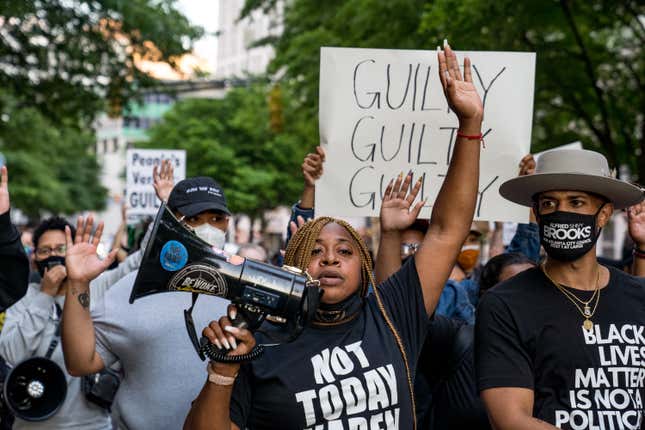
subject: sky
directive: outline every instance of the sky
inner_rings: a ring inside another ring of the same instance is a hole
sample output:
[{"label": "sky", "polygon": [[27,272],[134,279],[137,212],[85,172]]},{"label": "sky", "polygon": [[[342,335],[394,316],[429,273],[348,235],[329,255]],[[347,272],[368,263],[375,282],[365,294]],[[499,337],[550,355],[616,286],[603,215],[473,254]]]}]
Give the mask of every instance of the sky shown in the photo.
[{"label": "sky", "polygon": [[219,0],[177,0],[177,8],[194,24],[199,25],[205,29],[206,33],[211,33],[211,35],[207,35],[195,43],[194,54],[207,62],[211,72],[215,71],[217,52],[217,38],[212,34],[216,32],[218,27],[218,14]]}]

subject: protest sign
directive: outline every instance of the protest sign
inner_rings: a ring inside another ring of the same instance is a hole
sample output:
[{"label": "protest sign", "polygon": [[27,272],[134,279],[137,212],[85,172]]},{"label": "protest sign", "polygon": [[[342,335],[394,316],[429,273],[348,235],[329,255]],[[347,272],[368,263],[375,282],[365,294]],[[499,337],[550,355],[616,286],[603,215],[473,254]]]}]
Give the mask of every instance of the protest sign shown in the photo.
[{"label": "protest sign", "polygon": [[[447,105],[437,73],[437,53],[432,51],[359,49],[351,48],[321,48],[319,121],[321,142],[327,155],[322,178],[316,184],[316,215],[349,216],[378,216],[382,194],[391,178],[412,170],[415,180],[421,176],[423,181],[420,198],[429,200],[421,213],[421,217],[428,218],[448,167],[458,128],[458,119]],[[525,221],[529,218],[527,209],[502,199],[498,192],[499,184],[517,175],[519,160],[530,151],[535,69],[535,54],[503,52],[456,52],[462,68],[464,55],[471,58],[473,80],[484,104],[483,132],[485,144],[481,157],[479,189],[475,215],[477,220]]]},{"label": "protest sign", "polygon": [[128,224],[134,223],[144,216],[155,216],[160,206],[161,202],[156,196],[153,186],[153,167],[160,164],[165,159],[171,160],[174,171],[174,180],[175,184],[179,181],[185,179],[186,163],[186,150],[142,149],[128,149],[126,155],[126,199]]}]

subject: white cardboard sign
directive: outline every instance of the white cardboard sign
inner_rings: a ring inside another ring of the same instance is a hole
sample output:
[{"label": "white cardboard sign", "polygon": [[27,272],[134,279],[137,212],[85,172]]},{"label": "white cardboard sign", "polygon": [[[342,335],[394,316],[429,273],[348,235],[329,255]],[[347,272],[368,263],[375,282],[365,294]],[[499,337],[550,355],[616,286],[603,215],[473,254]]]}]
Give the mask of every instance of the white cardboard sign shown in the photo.
[{"label": "white cardboard sign", "polygon": [[[448,108],[437,73],[438,64],[436,51],[392,50],[323,47],[321,52],[319,121],[321,143],[327,154],[323,175],[316,185],[316,215],[347,216],[378,216],[381,198],[389,180],[402,172],[413,171],[414,181],[421,175],[424,181],[419,197],[429,201],[421,212],[421,218],[429,218],[435,200],[446,173],[455,141],[458,124],[457,116]],[[535,69],[535,53],[495,52],[456,52],[461,65],[465,54],[471,58],[473,80],[484,104],[485,115],[482,129],[486,146],[481,153],[479,190],[475,219],[482,220],[522,222],[529,218],[526,208],[507,201],[497,193],[501,183],[518,175],[518,164],[522,157],[530,152]]]},{"label": "white cardboard sign", "polygon": [[156,196],[153,186],[153,167],[160,164],[164,159],[170,159],[174,170],[174,183],[185,179],[186,165],[186,150],[144,149],[128,149],[126,155],[126,203],[128,207],[127,214],[128,223],[135,222],[143,216],[155,216],[160,206],[161,202]]}]

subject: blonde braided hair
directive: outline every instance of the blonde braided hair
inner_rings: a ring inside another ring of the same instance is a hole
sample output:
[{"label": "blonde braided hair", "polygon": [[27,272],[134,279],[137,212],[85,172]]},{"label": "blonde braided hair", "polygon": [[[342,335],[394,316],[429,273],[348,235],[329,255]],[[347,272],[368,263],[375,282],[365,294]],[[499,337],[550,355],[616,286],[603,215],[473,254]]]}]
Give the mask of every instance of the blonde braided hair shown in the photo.
[{"label": "blonde braided hair", "polygon": [[359,255],[361,262],[361,281],[360,296],[364,298],[367,294],[369,284],[375,285],[372,273],[372,259],[364,242],[358,233],[345,221],[329,217],[320,217],[309,221],[299,228],[290,241],[285,252],[284,263],[287,265],[297,267],[304,271],[308,268],[312,258],[311,253],[315,246],[321,231],[326,225],[333,223],[337,224],[343,227],[350,235],[359,249]]},{"label": "blonde braided hair", "polygon": [[361,262],[361,279],[360,296],[365,298],[370,284],[374,287],[373,291],[380,311],[394,337],[403,358],[408,382],[408,387],[412,404],[414,429],[417,429],[416,416],[416,408],[414,395],[412,374],[403,342],[400,336],[386,311],[379,293],[372,271],[373,263],[366,244],[352,226],[342,220],[330,217],[318,217],[307,222],[297,230],[291,239],[285,252],[284,263],[286,265],[297,267],[303,271],[307,270],[312,258],[312,252],[322,229],[327,225],[333,223],[337,224],[344,228],[353,239],[358,248]]}]

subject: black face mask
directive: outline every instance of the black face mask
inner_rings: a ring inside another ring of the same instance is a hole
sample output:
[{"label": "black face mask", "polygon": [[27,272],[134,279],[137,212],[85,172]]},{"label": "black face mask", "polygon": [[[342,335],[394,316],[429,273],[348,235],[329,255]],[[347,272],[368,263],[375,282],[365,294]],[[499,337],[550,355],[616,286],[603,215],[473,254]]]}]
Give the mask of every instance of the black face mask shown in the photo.
[{"label": "black face mask", "polygon": [[538,221],[539,227],[540,241],[548,256],[558,261],[567,262],[577,260],[590,251],[594,246],[598,239],[601,229],[596,232],[596,218],[600,210],[604,207],[604,203],[594,215],[587,215],[570,212],[558,211],[544,215],[539,215]]},{"label": "black face mask", "polygon": [[43,277],[45,273],[45,269],[50,270],[54,267],[58,265],[65,265],[65,257],[52,255],[43,260],[37,261],[36,259],[35,263],[38,269],[40,276]]}]

